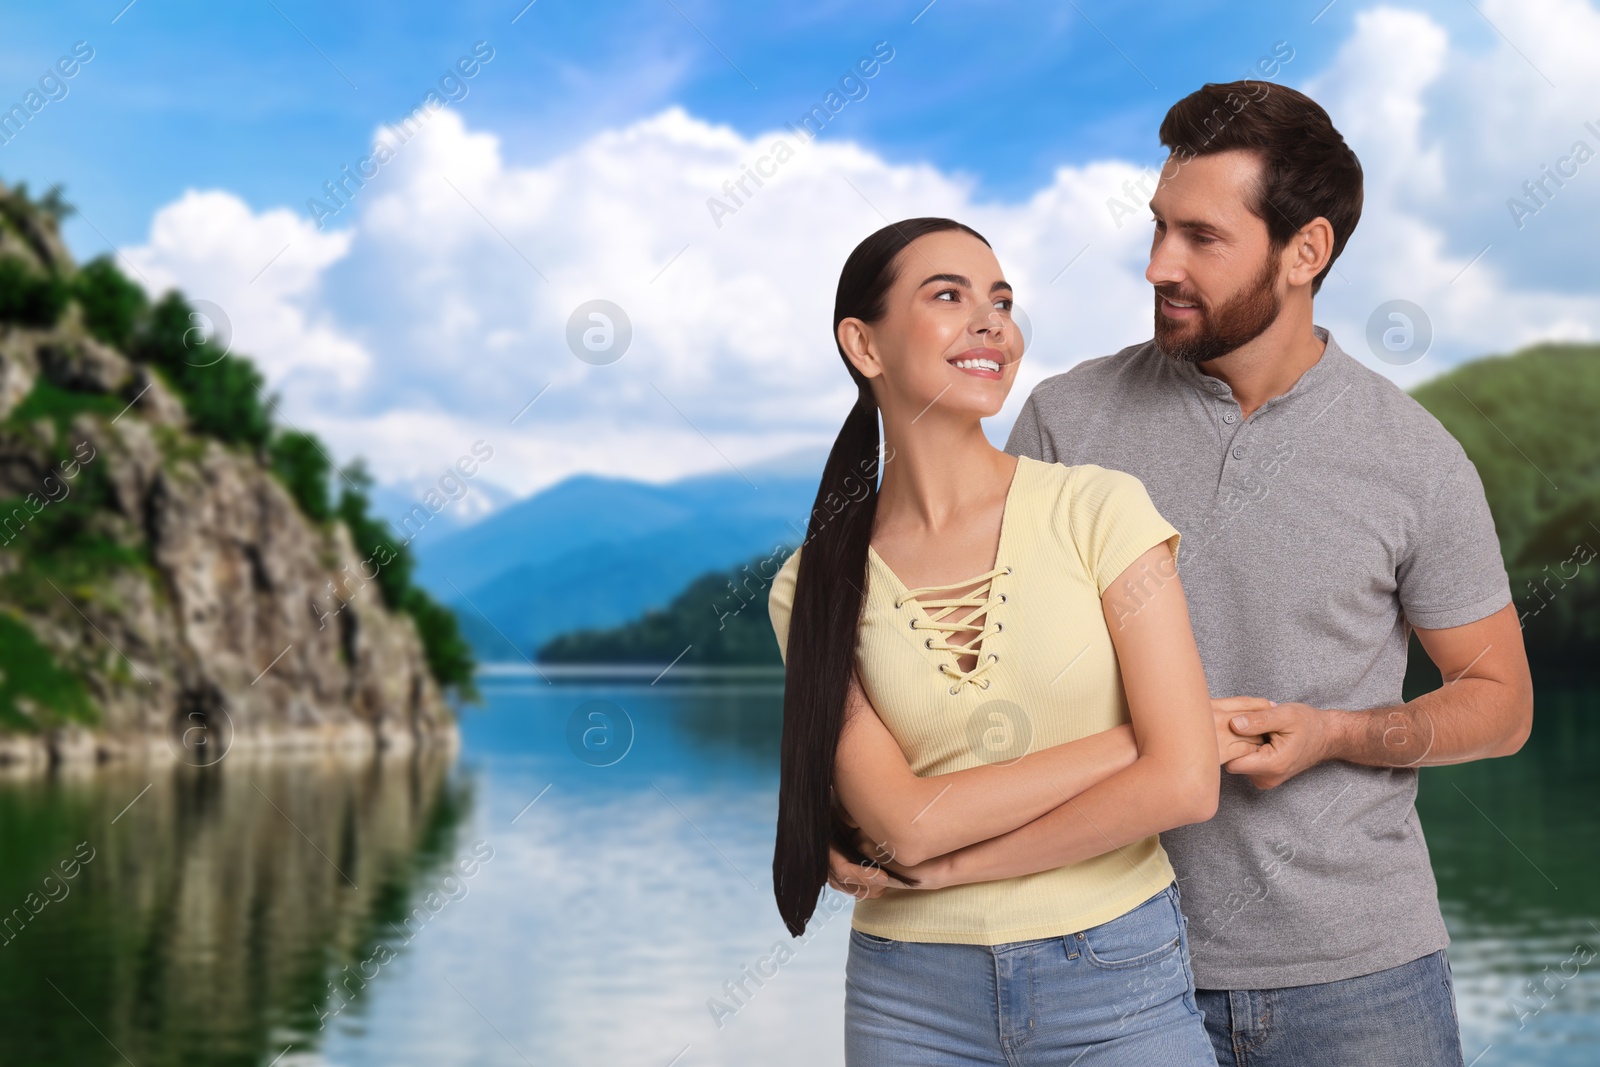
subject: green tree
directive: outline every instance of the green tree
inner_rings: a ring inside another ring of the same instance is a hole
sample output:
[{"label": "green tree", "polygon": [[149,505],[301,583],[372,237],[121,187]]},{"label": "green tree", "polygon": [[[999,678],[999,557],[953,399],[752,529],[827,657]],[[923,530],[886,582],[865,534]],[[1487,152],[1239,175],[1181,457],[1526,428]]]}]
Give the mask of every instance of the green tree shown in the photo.
[{"label": "green tree", "polygon": [[54,325],[59,319],[71,297],[70,289],[64,281],[54,275],[38,273],[16,257],[0,257],[0,322],[12,322],[27,326],[46,327]]},{"label": "green tree", "polygon": [[476,662],[470,645],[461,635],[457,618],[452,612],[435,601],[419,587],[412,587],[406,595],[406,609],[416,624],[432,676],[441,687],[452,691],[459,700],[476,701],[481,698],[474,681]]},{"label": "green tree", "polygon": [[316,522],[325,522],[334,514],[329,485],[332,467],[320,443],[314,436],[297,431],[279,431],[273,435],[269,450],[273,469],[289,490],[305,514]]},{"label": "green tree", "polygon": [[116,266],[109,255],[103,255],[82,266],[73,280],[73,294],[83,312],[85,323],[91,334],[101,341],[127,353],[134,350],[135,331],[142,326],[149,312],[149,302],[142,288],[127,279]]},{"label": "green tree", "polygon": [[219,348],[215,340],[204,333],[203,320],[177,291],[169,291],[150,310],[147,327],[135,337],[133,357],[158,367],[182,396],[195,430],[225,442],[258,446],[267,444],[273,427],[262,392],[265,380],[250,361]]},{"label": "green tree", "polygon": [[377,581],[387,606],[394,610],[404,610],[414,571],[414,561],[407,546],[396,539],[388,522],[371,514],[370,491],[374,481],[362,460],[356,460],[342,470],[343,485],[337,509],[338,518],[346,524],[359,555],[379,562]]},{"label": "green tree", "polygon": [[412,616],[432,675],[441,687],[452,691],[458,700],[476,701],[480,696],[473,680],[476,664],[471,648],[461,635],[456,617],[412,582],[416,562],[406,544],[396,539],[391,524],[371,513],[370,491],[374,482],[363,461],[358,460],[341,470],[343,485],[335,513],[346,524],[358,554],[378,567],[375,580],[387,607]]},{"label": "green tree", "polygon": [[640,618],[615,628],[577,631],[554,638],[538,649],[536,659],[545,662],[588,663],[666,663],[677,659],[682,663],[756,666],[779,666],[782,662],[766,607],[766,595],[771,579],[786,556],[781,552],[759,556],[727,572],[710,572],[695,579],[664,608],[645,612]]}]

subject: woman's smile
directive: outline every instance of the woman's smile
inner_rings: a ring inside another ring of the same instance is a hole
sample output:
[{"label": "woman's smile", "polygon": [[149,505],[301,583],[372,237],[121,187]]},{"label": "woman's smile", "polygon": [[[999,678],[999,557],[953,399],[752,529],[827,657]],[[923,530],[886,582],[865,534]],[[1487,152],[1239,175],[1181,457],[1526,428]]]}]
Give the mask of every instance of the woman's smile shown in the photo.
[{"label": "woman's smile", "polygon": [[977,377],[993,380],[999,380],[1003,377],[1002,370],[1007,361],[1005,354],[998,349],[986,347],[978,347],[965,350],[957,356],[948,358],[946,362],[964,373]]}]

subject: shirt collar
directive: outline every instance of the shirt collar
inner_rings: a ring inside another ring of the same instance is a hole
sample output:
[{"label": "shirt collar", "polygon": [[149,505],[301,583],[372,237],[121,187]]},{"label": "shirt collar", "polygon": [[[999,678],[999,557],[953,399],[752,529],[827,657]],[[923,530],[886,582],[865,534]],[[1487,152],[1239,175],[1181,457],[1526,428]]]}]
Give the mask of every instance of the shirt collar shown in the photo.
[{"label": "shirt collar", "polygon": [[[1323,353],[1311,367],[1307,368],[1289,389],[1265,402],[1262,409],[1272,406],[1291,397],[1312,393],[1326,386],[1336,375],[1337,369],[1348,357],[1325,326],[1312,325],[1313,334],[1325,344]],[[1195,364],[1184,361],[1166,360],[1176,367],[1181,378],[1203,393],[1225,399],[1232,399],[1232,389],[1225,381],[1202,372]]]}]

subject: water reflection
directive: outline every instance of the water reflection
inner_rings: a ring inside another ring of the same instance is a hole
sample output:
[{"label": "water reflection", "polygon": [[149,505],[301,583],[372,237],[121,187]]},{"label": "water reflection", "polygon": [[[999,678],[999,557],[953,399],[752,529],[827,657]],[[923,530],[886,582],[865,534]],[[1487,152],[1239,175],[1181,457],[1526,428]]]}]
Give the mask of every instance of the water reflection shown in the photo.
[{"label": "water reflection", "polygon": [[[250,762],[235,755],[210,769],[178,765],[151,772],[128,767],[0,785],[0,902],[13,916],[0,957],[0,1061],[19,1064],[256,1064],[316,1032],[330,1002],[329,977],[402,913],[416,885],[453,857],[463,816],[471,808],[470,783],[448,779],[449,755],[437,751],[399,760]],[[62,860],[91,856],[69,880]]]},{"label": "water reflection", "polygon": [[1444,913],[1453,941],[1450,952],[1468,1062],[1489,1045],[1480,1067],[1592,1065],[1600,1061],[1600,862],[1595,849],[1600,840],[1600,721],[1600,692],[1543,690],[1538,694],[1535,734],[1516,757],[1428,770],[1423,774],[1418,807],[1430,847]]},{"label": "water reflection", "polygon": [[[0,1064],[120,1064],[371,1065],[581,1063],[658,1066],[839,1064],[848,907],[827,916],[816,935],[759,984],[745,977],[786,938],[769,893],[781,692],[777,679],[743,676],[733,682],[546,684],[533,677],[492,681],[486,706],[465,713],[460,761],[430,755],[384,764],[244,764],[167,770],[153,780],[117,769],[73,780],[0,783],[0,908],[14,908],[68,887],[0,945]],[[1467,1059],[1482,1067],[1600,1063],[1600,904],[1596,860],[1600,693],[1541,693],[1536,734],[1518,758],[1424,771],[1420,805],[1449,927]],[[569,740],[573,712],[600,701],[626,716],[630,744],[616,762],[581,757]],[[78,872],[68,881],[61,861],[78,859]]]}]

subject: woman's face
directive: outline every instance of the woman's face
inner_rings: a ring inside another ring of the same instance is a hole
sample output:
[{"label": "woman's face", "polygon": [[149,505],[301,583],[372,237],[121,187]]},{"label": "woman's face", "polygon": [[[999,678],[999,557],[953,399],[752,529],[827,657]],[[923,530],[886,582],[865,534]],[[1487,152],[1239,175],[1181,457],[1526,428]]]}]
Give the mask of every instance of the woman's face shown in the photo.
[{"label": "woman's face", "polygon": [[1012,318],[1012,292],[989,245],[961,230],[951,230],[920,236],[899,253],[897,278],[887,295],[883,319],[871,325],[852,318],[840,323],[840,340],[855,364],[870,380],[887,419],[902,413],[915,419],[934,410],[983,418],[998,413],[1014,381],[1016,364],[1023,354],[1020,332]]}]

